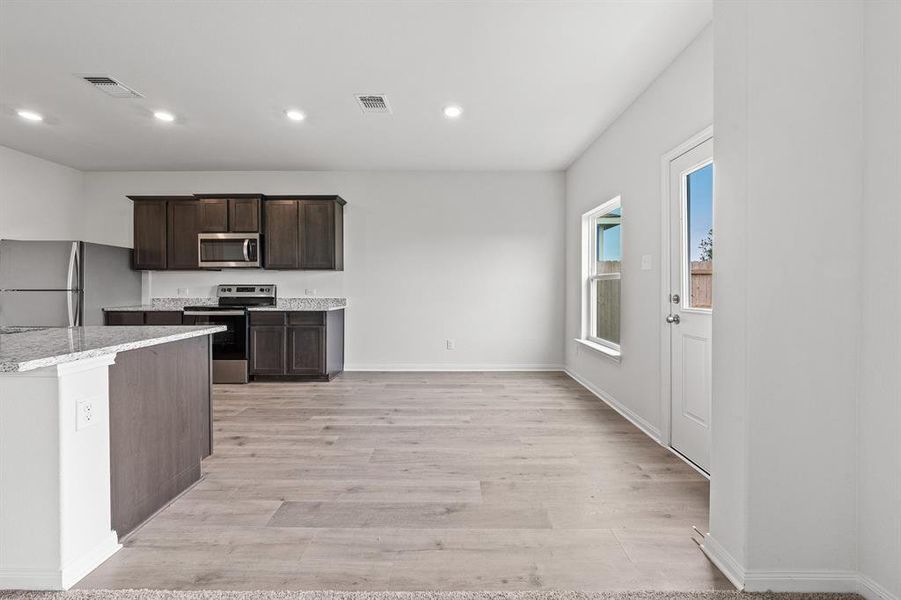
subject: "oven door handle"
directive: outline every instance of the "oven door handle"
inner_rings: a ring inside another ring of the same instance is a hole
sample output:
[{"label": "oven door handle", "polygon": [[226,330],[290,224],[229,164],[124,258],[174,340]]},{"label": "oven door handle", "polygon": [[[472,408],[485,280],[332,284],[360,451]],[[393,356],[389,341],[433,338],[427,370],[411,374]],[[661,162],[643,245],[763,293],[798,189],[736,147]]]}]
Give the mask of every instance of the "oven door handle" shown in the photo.
[{"label": "oven door handle", "polygon": [[208,316],[212,317],[219,316],[241,316],[245,315],[245,311],[237,310],[231,311],[220,311],[216,312],[210,311],[183,311],[183,315],[188,316]]}]

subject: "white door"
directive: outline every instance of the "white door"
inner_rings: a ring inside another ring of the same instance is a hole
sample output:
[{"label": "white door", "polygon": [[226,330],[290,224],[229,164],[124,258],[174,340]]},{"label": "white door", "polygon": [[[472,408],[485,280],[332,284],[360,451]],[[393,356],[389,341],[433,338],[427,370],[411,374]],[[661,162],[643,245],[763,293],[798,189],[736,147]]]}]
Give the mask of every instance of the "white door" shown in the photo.
[{"label": "white door", "polygon": [[666,319],[670,333],[671,361],[671,447],[709,473],[710,448],[712,317],[713,232],[713,142],[712,137],[670,161],[670,314]]}]

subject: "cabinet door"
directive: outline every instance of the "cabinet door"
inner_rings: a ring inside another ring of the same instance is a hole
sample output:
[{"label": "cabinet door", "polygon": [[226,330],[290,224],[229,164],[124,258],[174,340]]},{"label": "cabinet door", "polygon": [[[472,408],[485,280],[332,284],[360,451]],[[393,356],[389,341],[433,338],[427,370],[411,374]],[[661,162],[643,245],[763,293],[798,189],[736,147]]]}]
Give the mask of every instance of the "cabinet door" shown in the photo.
[{"label": "cabinet door", "polygon": [[229,202],[225,199],[209,199],[205,198],[197,201],[200,205],[200,231],[207,233],[223,233],[229,231]]},{"label": "cabinet door", "polygon": [[302,200],[299,225],[301,250],[300,255],[300,269],[335,269],[335,202],[331,200]]},{"label": "cabinet door", "polygon": [[199,269],[198,242],[197,236],[200,231],[201,223],[201,204],[195,201],[170,201],[168,205],[168,269]]},{"label": "cabinet door", "polygon": [[144,325],[144,312],[140,311],[104,311],[105,324],[109,326],[119,326]]},{"label": "cabinet door", "polygon": [[294,375],[317,375],[325,373],[325,326],[304,325],[287,327],[288,335],[288,354],[287,373]]},{"label": "cabinet door", "polygon": [[296,269],[299,265],[298,225],[299,219],[299,203],[295,200],[272,200],[264,203],[264,230],[265,242],[264,267],[274,269]]},{"label": "cabinet door", "polygon": [[250,371],[254,374],[267,374],[280,375],[285,373],[285,360],[286,350],[285,345],[286,329],[282,326],[251,326],[250,331]]},{"label": "cabinet door", "polygon": [[256,233],[260,231],[260,200],[257,198],[238,198],[228,200],[230,231],[234,232],[249,233]]},{"label": "cabinet door", "polygon": [[167,269],[167,202],[163,200],[142,200],[133,202],[134,240],[134,269],[139,270]]},{"label": "cabinet door", "polygon": [[145,311],[144,321],[146,325],[182,325],[183,317],[182,312],[178,311]]}]

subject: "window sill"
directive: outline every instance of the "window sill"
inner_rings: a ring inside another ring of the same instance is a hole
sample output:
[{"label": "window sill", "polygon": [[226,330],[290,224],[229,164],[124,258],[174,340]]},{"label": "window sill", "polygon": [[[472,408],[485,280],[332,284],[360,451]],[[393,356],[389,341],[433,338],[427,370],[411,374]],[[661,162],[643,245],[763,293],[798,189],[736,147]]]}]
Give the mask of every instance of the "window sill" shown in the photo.
[{"label": "window sill", "polygon": [[610,359],[618,363],[621,362],[621,352],[608,347],[585,339],[575,338],[574,341],[601,354]]}]

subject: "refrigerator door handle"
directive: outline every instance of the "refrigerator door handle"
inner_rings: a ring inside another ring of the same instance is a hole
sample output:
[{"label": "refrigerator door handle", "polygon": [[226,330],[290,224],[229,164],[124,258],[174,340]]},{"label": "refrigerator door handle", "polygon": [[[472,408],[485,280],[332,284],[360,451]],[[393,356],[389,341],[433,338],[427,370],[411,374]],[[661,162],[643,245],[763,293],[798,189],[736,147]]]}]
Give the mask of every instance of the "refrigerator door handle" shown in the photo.
[{"label": "refrigerator door handle", "polygon": [[68,267],[67,284],[69,291],[67,295],[68,323],[70,327],[76,326],[76,308],[73,302],[74,291],[78,287],[75,283],[74,277],[76,273],[77,263],[78,246],[77,242],[73,242],[72,244]]},{"label": "refrigerator door handle", "polygon": [[70,291],[71,292],[67,292],[67,299],[68,321],[68,327],[75,327],[75,314],[73,310],[73,299],[74,293]]},{"label": "refrigerator door handle", "polygon": [[77,266],[78,243],[73,241],[71,249],[68,268],[67,283],[67,289],[77,289],[78,287],[75,278]]}]

